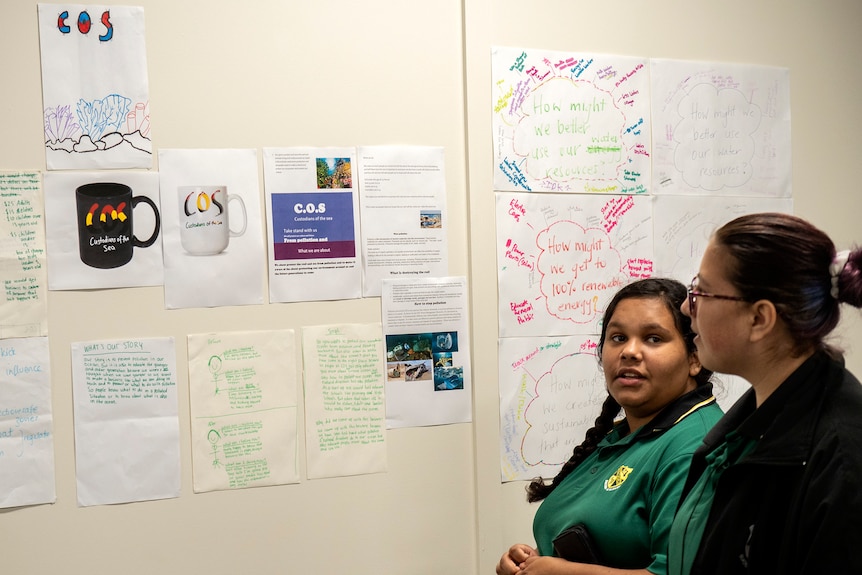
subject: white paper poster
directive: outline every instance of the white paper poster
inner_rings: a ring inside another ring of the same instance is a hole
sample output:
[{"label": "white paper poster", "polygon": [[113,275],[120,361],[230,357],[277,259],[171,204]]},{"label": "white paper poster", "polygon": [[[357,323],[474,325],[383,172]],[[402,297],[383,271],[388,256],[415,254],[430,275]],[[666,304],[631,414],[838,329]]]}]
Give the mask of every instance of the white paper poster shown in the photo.
[{"label": "white paper poster", "polygon": [[45,229],[40,172],[0,172],[0,197],[3,203],[3,216],[0,220],[0,273],[3,279],[2,294],[0,302],[0,338],[42,336],[47,335],[47,286]]},{"label": "white paper poster", "polygon": [[497,192],[496,198],[498,287],[499,295],[499,337],[583,334],[598,333],[597,326],[607,302],[619,288],[633,280],[653,276],[652,198],[648,196],[627,196],[509,193]]},{"label": "white paper poster", "polygon": [[265,189],[267,209],[270,302],[286,302],[350,299],[362,297],[362,284],[359,245],[359,194],[355,187],[358,180],[355,148],[265,148],[263,152]]},{"label": "white paper poster", "polygon": [[163,284],[162,237],[158,174],[153,172],[48,172],[44,176],[45,212],[48,264],[48,290],[62,290],[154,286]]},{"label": "white paper poster", "polygon": [[498,345],[501,441],[501,476],[503,481],[530,480],[536,477],[553,478],[570,457],[575,446],[582,442],[587,431],[601,412],[601,405],[608,396],[604,377],[596,355],[599,335],[520,338],[501,338]]},{"label": "white paper poster", "polygon": [[363,284],[363,296],[368,297],[381,296],[381,281],[385,279],[441,277],[448,274],[448,264],[446,198],[446,184],[443,147],[395,146],[380,146],[376,147],[362,147],[358,149],[361,201]]},{"label": "white paper poster", "polygon": [[[498,353],[500,408],[500,434],[501,478],[503,482],[522,480],[528,481],[540,476],[548,479],[554,477],[572,454],[574,447],[580,444],[600,413],[602,404],[608,396],[605,379],[596,352],[600,336],[596,334],[551,337],[503,338],[498,339]],[[713,377],[713,392],[720,406],[726,411],[751,385],[739,377],[716,373]]]},{"label": "white paper poster", "polygon": [[71,344],[74,409],[77,498],[79,506],[124,503],[178,497],[180,490],[180,460],[175,348],[173,338],[150,338],[76,342]]},{"label": "white paper poster", "polygon": [[299,482],[297,463],[297,372],[294,334],[291,330],[198,334],[188,335],[189,374],[194,492],[201,492],[293,483]]},{"label": "white paper poster", "polygon": [[384,356],[381,324],[342,324],[325,326],[308,326],[303,328],[303,350],[306,395],[305,406],[307,470],[309,479],[385,472],[387,467],[385,432],[384,377]]},{"label": "white paper poster", "polygon": [[655,257],[655,275],[674,278],[688,285],[698,272],[701,258],[712,235],[720,226],[741,215],[759,212],[773,212],[792,213],[793,203],[792,198],[779,198],[695,196],[662,196],[655,197],[654,210]]},{"label": "white paper poster", "polygon": [[506,47],[494,47],[492,51],[494,178],[494,189],[505,191],[539,191],[585,193],[638,194],[650,192],[650,114],[648,61],[644,58]]},{"label": "white paper poster", "polygon": [[54,443],[51,392],[49,347],[47,337],[0,340],[0,424],[0,507],[13,507],[55,502]]},{"label": "white paper poster", "polygon": [[265,253],[261,223],[257,152],[250,149],[174,150],[159,150],[159,181],[163,211],[164,245],[165,307],[169,309],[263,304]]},{"label": "white paper poster", "polygon": [[466,277],[447,277],[410,280],[384,280],[382,297],[383,319],[386,354],[386,406],[387,428],[424,426],[466,422],[471,421],[472,405],[469,322]]},{"label": "white paper poster", "polygon": [[143,9],[139,7],[66,4],[38,4],[46,160],[48,169],[152,168],[152,157],[146,53]]},{"label": "white paper poster", "polygon": [[654,194],[791,197],[791,135],[789,69],[782,68],[724,63],[698,62],[655,59],[651,61],[653,113],[653,190]]}]

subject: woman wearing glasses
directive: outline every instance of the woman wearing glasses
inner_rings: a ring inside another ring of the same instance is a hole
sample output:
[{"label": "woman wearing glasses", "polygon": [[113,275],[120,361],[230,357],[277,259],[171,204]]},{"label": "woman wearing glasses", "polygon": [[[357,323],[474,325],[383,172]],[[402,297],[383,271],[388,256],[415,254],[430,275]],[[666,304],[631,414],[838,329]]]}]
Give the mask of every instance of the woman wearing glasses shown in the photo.
[{"label": "woman wearing glasses", "polygon": [[829,237],[806,221],[790,215],[765,213],[741,216],[718,229],[708,245],[682,311],[691,317],[700,361],[714,371],[741,376],[753,386],[714,427],[694,455],[680,505],[671,529],[668,558],[671,575],[756,573],[790,575],[795,574],[862,573],[862,554],[859,541],[862,529],[862,387],[857,379],[844,368],[841,353],[824,341],[838,323],[840,302],[862,308],[862,253],[860,249],[838,253]]},{"label": "woman wearing glasses", "polygon": [[[543,501],[534,518],[534,536],[538,549],[522,544],[513,545],[496,566],[498,575],[601,574],[619,573],[666,574],[667,536],[693,451],[722,414],[712,395],[711,372],[700,367],[689,321],[679,310],[686,297],[686,287],[674,280],[652,278],[633,282],[617,292],[605,311],[597,353],[604,373],[608,395],[595,425],[549,485],[539,478],[528,485],[528,501]],[[626,419],[614,422],[622,407]]]}]

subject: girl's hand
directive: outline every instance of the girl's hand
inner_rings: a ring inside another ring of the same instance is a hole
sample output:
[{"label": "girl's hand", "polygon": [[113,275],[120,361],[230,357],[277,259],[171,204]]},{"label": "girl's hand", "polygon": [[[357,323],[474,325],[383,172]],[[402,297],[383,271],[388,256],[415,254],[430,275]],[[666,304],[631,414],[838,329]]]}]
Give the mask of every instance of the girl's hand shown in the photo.
[{"label": "girl's hand", "polygon": [[515,544],[502,556],[497,566],[496,571],[497,575],[514,575],[521,572],[521,565],[529,558],[538,556],[537,551],[528,545],[520,544]]}]

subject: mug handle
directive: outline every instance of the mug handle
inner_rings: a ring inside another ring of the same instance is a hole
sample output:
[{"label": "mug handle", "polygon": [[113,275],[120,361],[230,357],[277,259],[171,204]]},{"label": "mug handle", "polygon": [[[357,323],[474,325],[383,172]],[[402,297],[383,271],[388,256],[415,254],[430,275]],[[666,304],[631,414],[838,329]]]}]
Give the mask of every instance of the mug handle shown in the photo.
[{"label": "mug handle", "polygon": [[239,201],[239,205],[241,209],[243,216],[243,223],[242,227],[239,231],[229,230],[230,234],[230,237],[237,237],[243,235],[246,230],[247,224],[247,215],[246,208],[244,202],[240,196],[232,194],[228,198],[228,207],[231,201],[235,200]]},{"label": "mug handle", "polygon": [[142,201],[150,206],[154,212],[155,220],[154,230],[150,238],[144,241],[139,240],[136,236],[133,235],[133,245],[136,247],[140,247],[145,248],[151,246],[155,241],[158,236],[160,229],[160,218],[158,210],[153,201],[148,196],[134,196],[132,199],[132,209],[134,210],[138,203]]}]

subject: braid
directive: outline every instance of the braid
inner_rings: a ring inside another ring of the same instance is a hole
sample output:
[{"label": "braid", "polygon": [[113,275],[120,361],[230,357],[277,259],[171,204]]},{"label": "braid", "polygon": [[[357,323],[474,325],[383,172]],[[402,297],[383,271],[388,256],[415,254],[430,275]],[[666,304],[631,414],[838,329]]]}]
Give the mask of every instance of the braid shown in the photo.
[{"label": "braid", "polygon": [[550,484],[546,484],[543,479],[539,477],[530,482],[526,488],[528,502],[535,502],[546,498],[574,469],[596,449],[598,444],[613,428],[614,421],[620,410],[620,406],[609,394],[602,406],[601,413],[595,421],[594,426],[586,432],[584,441],[573,449],[572,457],[564,464],[559,473],[555,476]]}]

